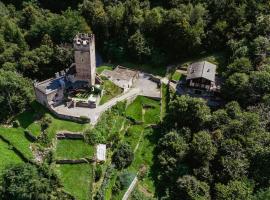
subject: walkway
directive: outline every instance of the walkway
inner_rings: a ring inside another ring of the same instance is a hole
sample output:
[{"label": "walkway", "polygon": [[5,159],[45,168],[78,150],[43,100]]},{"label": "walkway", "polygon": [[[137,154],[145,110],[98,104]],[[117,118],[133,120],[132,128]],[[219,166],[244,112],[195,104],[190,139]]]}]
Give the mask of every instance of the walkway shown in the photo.
[{"label": "walkway", "polygon": [[69,108],[64,105],[61,105],[54,108],[55,111],[60,114],[65,115],[77,117],[84,116],[88,117],[90,119],[90,123],[94,126],[97,122],[100,115],[108,109],[117,104],[118,102],[134,98],[139,95],[140,95],[141,91],[139,88],[133,88],[128,91],[120,96],[116,97],[112,99],[106,103],[93,109],[86,108],[80,107]]}]

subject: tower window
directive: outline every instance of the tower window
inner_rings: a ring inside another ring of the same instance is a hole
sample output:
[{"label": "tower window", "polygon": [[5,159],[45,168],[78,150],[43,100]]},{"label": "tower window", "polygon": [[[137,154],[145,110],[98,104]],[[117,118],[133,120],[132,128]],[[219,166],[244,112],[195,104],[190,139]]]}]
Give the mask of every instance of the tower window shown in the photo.
[{"label": "tower window", "polygon": [[84,61],[84,59],[82,57],[81,60],[82,64]]}]

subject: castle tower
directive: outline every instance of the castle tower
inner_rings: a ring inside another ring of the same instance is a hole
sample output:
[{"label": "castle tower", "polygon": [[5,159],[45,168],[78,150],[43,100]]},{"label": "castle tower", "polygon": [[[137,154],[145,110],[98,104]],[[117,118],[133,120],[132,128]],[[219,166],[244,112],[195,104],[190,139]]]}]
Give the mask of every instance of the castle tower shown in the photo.
[{"label": "castle tower", "polygon": [[94,34],[84,34],[80,33],[75,36],[73,43],[75,52],[74,54],[76,67],[76,77],[75,75],[76,80],[87,81],[91,85],[95,85],[96,67],[95,44],[95,39]]}]

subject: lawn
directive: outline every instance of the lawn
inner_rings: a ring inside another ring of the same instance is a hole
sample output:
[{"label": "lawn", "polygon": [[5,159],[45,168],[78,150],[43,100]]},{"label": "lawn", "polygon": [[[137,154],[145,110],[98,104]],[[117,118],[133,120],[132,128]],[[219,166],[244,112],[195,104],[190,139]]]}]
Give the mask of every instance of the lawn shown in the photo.
[{"label": "lawn", "polygon": [[103,85],[104,92],[100,101],[100,105],[101,105],[107,102],[117,96],[121,94],[123,91],[122,89],[109,80],[103,79],[104,82]]},{"label": "lawn", "polygon": [[88,144],[81,140],[69,140],[65,139],[67,140],[59,140],[57,141],[56,156],[57,159],[74,159],[85,158],[89,158],[93,157],[94,153],[94,147]]},{"label": "lawn", "polygon": [[63,185],[65,190],[72,195],[78,200],[86,200],[91,199],[91,192],[93,177],[92,166],[88,164],[84,164],[70,165],[67,164],[63,165],[57,165],[57,170],[61,181]]},{"label": "lawn", "polygon": [[87,126],[86,124],[82,124],[66,120],[59,119],[57,118],[53,115],[44,107],[40,104],[36,102],[32,102],[32,110],[30,111],[26,111],[19,115],[15,118],[19,121],[22,128],[29,130],[32,134],[36,136],[40,135],[41,130],[40,119],[43,115],[50,118],[52,122],[49,124],[49,128],[46,130],[48,134],[49,139],[52,140],[55,136],[57,132],[63,130],[75,132],[79,132],[84,130]]},{"label": "lawn", "polygon": [[129,128],[126,133],[124,140],[126,142],[130,145],[133,150],[135,149],[139,141],[143,131],[144,127],[141,125],[134,125],[130,127]]},{"label": "lawn", "polygon": [[0,138],[0,150],[1,154],[0,159],[0,173],[7,167],[11,165],[21,163],[23,162],[19,156],[9,147],[9,145],[2,140]]},{"label": "lawn", "polygon": [[41,129],[40,124],[36,121],[35,117],[35,113],[32,111],[25,111],[16,117],[16,120],[18,120],[20,124],[21,127],[28,130],[35,136],[39,136],[41,131]]},{"label": "lawn", "polygon": [[105,70],[113,70],[113,67],[108,65],[102,65],[104,66],[100,66],[96,68],[97,73],[100,74]]},{"label": "lawn", "polygon": [[30,146],[31,142],[26,138],[24,134],[24,130],[21,128],[8,128],[0,127],[0,135],[10,142],[11,144],[12,145],[18,149],[26,158],[31,159],[33,158],[33,155],[30,149]]},{"label": "lawn", "polygon": [[[160,102],[146,97],[140,96],[139,96],[127,107],[126,112],[126,116],[127,116],[139,122],[143,121],[144,122],[147,124],[154,124],[160,121]],[[143,108],[144,110],[144,115],[143,112]]]},{"label": "lawn", "polygon": [[126,110],[126,116],[127,116],[135,120],[136,121],[137,121],[141,122],[142,120],[142,108],[141,99],[142,98],[138,97],[129,105],[128,106]]},{"label": "lawn", "polygon": [[128,170],[135,173],[139,170],[141,166],[145,166],[146,167],[148,172],[146,176],[141,182],[140,180],[140,182],[144,188],[146,188],[149,192],[154,193],[155,188],[154,186],[154,182],[152,177],[151,168],[153,164],[153,160],[154,156],[153,154],[157,141],[156,137],[151,129],[145,129],[144,132],[143,137],[135,154],[135,156],[134,160]]}]

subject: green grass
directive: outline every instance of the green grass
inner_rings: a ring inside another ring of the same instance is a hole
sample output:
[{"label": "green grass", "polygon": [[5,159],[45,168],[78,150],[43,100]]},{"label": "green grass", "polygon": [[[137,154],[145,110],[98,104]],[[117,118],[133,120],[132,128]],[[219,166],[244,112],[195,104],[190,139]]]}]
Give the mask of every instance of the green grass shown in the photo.
[{"label": "green grass", "polygon": [[100,101],[100,105],[101,105],[107,102],[117,96],[121,94],[123,91],[122,89],[109,80],[104,79],[103,81],[104,81],[103,85],[104,93],[102,96],[101,100]]},{"label": "green grass", "polygon": [[[145,128],[143,137],[135,154],[135,156],[134,160],[128,170],[135,173],[139,170],[142,165],[146,166],[148,172],[150,172],[152,167],[153,163],[154,154],[153,154],[157,141],[153,132],[151,129],[146,129]],[[154,186],[154,182],[151,176],[151,173],[147,173],[148,174],[141,182],[143,186],[153,193],[154,193],[155,188]]]},{"label": "green grass", "polygon": [[128,143],[129,145],[130,143],[131,148],[134,150],[136,147],[144,128],[142,125],[136,125],[129,127],[125,136],[124,141]]},{"label": "green grass", "polygon": [[19,120],[20,124],[23,129],[28,129],[33,135],[37,136],[40,134],[41,130],[41,125],[40,120],[35,116],[40,116],[39,118],[46,116],[50,118],[51,118],[52,123],[49,124],[49,128],[46,130],[50,141],[54,138],[57,132],[63,130],[75,132],[80,132],[84,130],[87,126],[87,124],[82,124],[66,120],[59,119],[50,113],[45,107],[40,104],[36,102],[32,102],[32,110],[30,111],[26,111],[18,115],[15,119]]},{"label": "green grass", "polygon": [[83,164],[71,165],[65,164],[67,165],[57,165],[57,170],[59,174],[60,178],[65,190],[72,195],[78,200],[86,200],[91,199],[91,195],[92,175],[92,166],[88,164]]},{"label": "green grass", "polygon": [[[160,105],[159,101],[154,100],[146,97],[140,96],[139,96],[127,107],[126,112],[126,116],[127,116],[137,121],[143,121],[147,124],[154,124],[160,121]],[[142,109],[144,108],[145,109],[145,113],[143,117],[143,113]]]},{"label": "green grass", "polygon": [[32,111],[26,111],[22,113],[15,118],[17,120],[20,122],[20,126],[25,129],[29,130],[34,136],[39,136],[41,132],[41,128],[39,123],[35,120],[35,113]]},{"label": "green grass", "polygon": [[7,140],[23,154],[26,158],[31,159],[33,158],[33,155],[30,149],[30,141],[28,140],[27,139],[24,134],[24,130],[21,128],[8,128],[0,127],[0,135],[4,137]]},{"label": "green grass", "polygon": [[97,73],[100,74],[105,70],[113,70],[113,67],[108,65],[103,65],[105,66],[100,66],[96,68]]},{"label": "green grass", "polygon": [[127,116],[137,121],[142,121],[142,106],[140,97],[138,97],[127,107],[126,112],[126,116]]},{"label": "green grass", "polygon": [[65,120],[61,120],[54,117],[50,114],[46,114],[51,117],[52,117],[52,122],[49,126],[48,130],[47,130],[50,141],[51,140],[53,139],[58,131],[64,130],[74,132],[80,132],[84,130],[87,126],[87,124],[82,124],[70,121]]},{"label": "green grass", "polygon": [[176,70],[172,76],[172,80],[173,80],[177,82],[179,81],[182,76],[183,75],[179,72],[177,71]]},{"label": "green grass", "polygon": [[13,151],[9,145],[2,140],[0,138],[0,150],[1,154],[0,159],[0,173],[7,167],[11,165],[18,164],[23,162],[19,156]]},{"label": "green grass", "polygon": [[92,158],[94,154],[94,147],[88,144],[81,140],[58,140],[57,143],[56,154],[56,158],[59,159],[71,159],[88,158]]},{"label": "green grass", "polygon": [[145,110],[144,119],[145,124],[157,124],[160,120],[160,107],[159,103],[156,107],[152,108],[148,108]]}]

